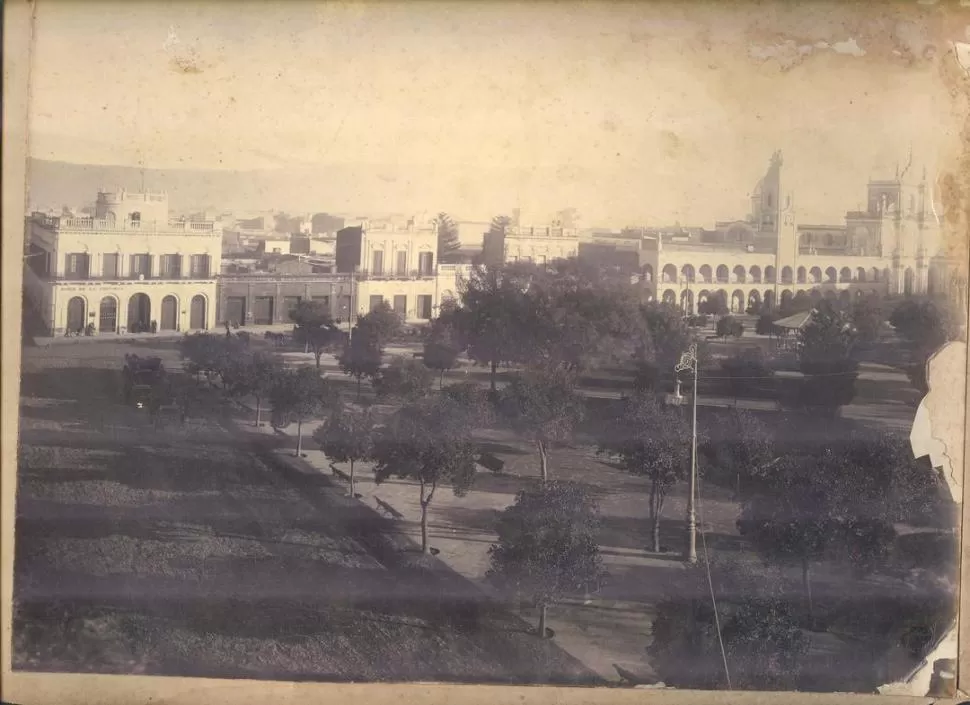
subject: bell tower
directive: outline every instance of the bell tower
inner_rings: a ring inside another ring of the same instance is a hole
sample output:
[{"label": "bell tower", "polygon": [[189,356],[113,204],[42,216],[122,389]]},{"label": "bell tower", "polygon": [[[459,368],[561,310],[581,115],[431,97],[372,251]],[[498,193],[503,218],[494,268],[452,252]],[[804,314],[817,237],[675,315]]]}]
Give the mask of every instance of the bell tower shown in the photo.
[{"label": "bell tower", "polygon": [[[798,249],[797,230],[793,195],[787,188],[783,178],[782,166],[783,162],[781,151],[776,151],[772,158],[771,167],[765,181],[766,191],[772,194],[773,205],[771,216],[775,226],[775,270],[776,274],[775,293],[775,301],[780,303],[782,290],[794,291],[796,264]],[[786,267],[789,276],[784,278]]]}]

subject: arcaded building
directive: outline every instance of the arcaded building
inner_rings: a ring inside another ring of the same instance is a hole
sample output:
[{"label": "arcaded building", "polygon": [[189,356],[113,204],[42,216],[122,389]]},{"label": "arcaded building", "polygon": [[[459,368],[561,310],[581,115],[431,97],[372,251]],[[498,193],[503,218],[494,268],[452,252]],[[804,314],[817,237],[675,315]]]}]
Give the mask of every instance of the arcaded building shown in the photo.
[{"label": "arcaded building", "polygon": [[169,219],[168,195],[161,193],[139,193],[124,191],[98,193],[93,217],[60,217],[36,213],[27,218],[28,250],[25,257],[25,296],[52,335],[81,332],[109,334],[155,330],[183,331],[212,329],[216,320],[216,279],[220,270],[222,235],[211,223]]},{"label": "arcaded building", "polygon": [[743,311],[752,304],[778,304],[803,292],[812,298],[833,297],[849,298],[870,293],[889,295],[940,293],[955,286],[966,289],[958,269],[938,252],[939,232],[925,175],[914,179],[908,166],[893,179],[868,183],[867,210],[847,213],[841,225],[798,223],[795,195],[784,186],[782,153],[776,151],[765,174],[751,194],[751,211],[745,219],[716,223],[713,230],[691,229],[669,234],[655,233],[643,236],[641,280],[645,298],[679,304],[685,312],[695,312],[699,303],[713,296],[722,297],[733,312]]}]

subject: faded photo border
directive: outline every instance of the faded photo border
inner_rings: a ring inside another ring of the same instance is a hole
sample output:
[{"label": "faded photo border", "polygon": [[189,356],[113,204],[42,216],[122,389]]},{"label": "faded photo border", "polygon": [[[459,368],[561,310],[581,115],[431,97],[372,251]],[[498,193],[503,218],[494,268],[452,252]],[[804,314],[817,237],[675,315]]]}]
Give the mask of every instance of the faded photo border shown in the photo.
[{"label": "faded photo border", "polygon": [[[29,136],[27,123],[35,4],[24,0],[8,0],[3,6],[3,202],[2,315],[2,508],[2,646],[2,702],[23,705],[63,703],[237,703],[349,702],[363,698],[369,703],[487,704],[504,702],[573,704],[588,703],[721,703],[924,702],[928,699],[870,695],[731,692],[571,688],[547,686],[470,686],[427,684],[323,684],[165,677],[59,674],[15,672],[11,670],[13,555],[17,474],[18,391],[20,374],[21,278],[26,169]],[[941,120],[954,121],[959,141],[946,168],[948,176],[942,198],[945,208],[943,230],[951,253],[963,258],[966,267],[970,215],[970,1],[947,3],[949,36],[935,38],[944,49],[936,59],[941,83],[952,99],[952,115],[941,116]],[[961,591],[959,625],[960,636],[958,685],[960,693],[970,692],[970,625],[970,596]],[[964,406],[970,389],[965,375],[957,378],[930,378],[931,386],[952,395],[949,403]],[[938,4],[925,0],[868,4],[869,11],[902,17],[921,6]],[[940,439],[942,424],[936,426],[935,439],[965,448],[970,425],[965,412],[962,423],[942,431],[953,435]],[[961,543],[961,583],[970,584],[967,547]],[[964,482],[963,525],[970,521],[970,495]],[[957,43],[967,42],[962,58]],[[547,3],[550,12],[562,5]],[[828,3],[818,2],[820,12]],[[945,402],[938,407],[954,408]],[[952,702],[970,699],[967,695]]]}]

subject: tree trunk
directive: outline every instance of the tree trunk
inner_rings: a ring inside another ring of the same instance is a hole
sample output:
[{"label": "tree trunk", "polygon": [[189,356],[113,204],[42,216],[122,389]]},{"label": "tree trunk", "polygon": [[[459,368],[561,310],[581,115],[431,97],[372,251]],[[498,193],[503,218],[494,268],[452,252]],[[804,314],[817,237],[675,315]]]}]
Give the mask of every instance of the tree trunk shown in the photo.
[{"label": "tree trunk", "polygon": [[357,398],[358,402],[360,400],[361,392],[361,387],[362,377],[358,375],[357,380]]},{"label": "tree trunk", "polygon": [[314,351],[315,357],[315,361],[316,369],[319,370],[320,368],[320,363],[323,351],[324,350],[320,349]]},{"label": "tree trunk", "polygon": [[654,551],[658,553],[662,550],[660,541],[661,535],[661,523],[662,511],[665,499],[663,489],[658,487],[657,494],[655,501],[656,508],[653,520],[652,535]]},{"label": "tree trunk", "polygon": [[493,393],[496,391],[496,382],[497,366],[497,362],[493,360],[491,363],[490,388]]},{"label": "tree trunk", "polygon": [[299,457],[302,455],[302,418],[298,422],[297,437],[297,441],[296,456]]},{"label": "tree trunk", "polygon": [[425,485],[424,481],[420,481],[420,490],[421,498],[420,502],[421,508],[421,545],[423,554],[430,554],[430,548],[428,540],[428,509],[432,500],[436,486],[433,482],[431,488],[426,497],[424,496]]},{"label": "tree trunk", "polygon": [[540,459],[540,463],[541,479],[544,484],[548,481],[548,459],[545,444],[542,440],[537,440],[536,443],[539,453]]},{"label": "tree trunk", "polygon": [[355,463],[352,457],[349,462],[350,462],[350,481],[349,479],[350,487],[350,493],[351,497],[355,497]]},{"label": "tree trunk", "polygon": [[547,604],[543,601],[540,605],[539,617],[537,633],[540,638],[545,638],[546,632]]},{"label": "tree trunk", "polygon": [[652,482],[651,485],[649,500],[649,516],[651,527],[651,544],[653,552],[658,553],[660,549],[659,542],[659,528],[658,493],[658,487],[656,482]]},{"label": "tree trunk", "polygon": [[256,413],[255,426],[258,427],[260,426],[260,419],[261,403],[260,398],[258,395],[256,398]]}]

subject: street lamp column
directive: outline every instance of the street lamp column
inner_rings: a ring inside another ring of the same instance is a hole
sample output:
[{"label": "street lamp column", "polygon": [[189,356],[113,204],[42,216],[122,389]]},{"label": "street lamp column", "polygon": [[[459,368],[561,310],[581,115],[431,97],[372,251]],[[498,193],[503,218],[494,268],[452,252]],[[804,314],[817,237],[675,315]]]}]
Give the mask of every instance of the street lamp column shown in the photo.
[{"label": "street lamp column", "polygon": [[696,550],[696,514],[695,505],[697,474],[697,376],[698,369],[697,351],[696,342],[682,355],[680,361],[675,367],[676,372],[693,371],[693,390],[691,402],[692,414],[690,464],[687,509],[687,545],[685,558],[688,563],[695,563],[697,559]]}]

